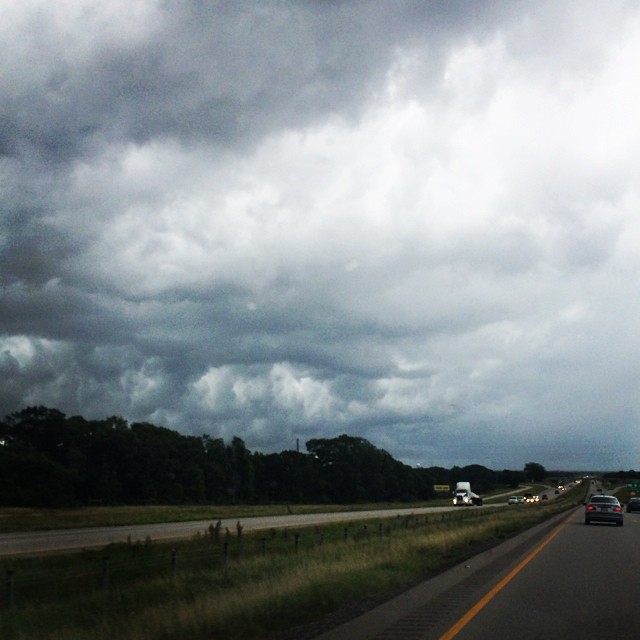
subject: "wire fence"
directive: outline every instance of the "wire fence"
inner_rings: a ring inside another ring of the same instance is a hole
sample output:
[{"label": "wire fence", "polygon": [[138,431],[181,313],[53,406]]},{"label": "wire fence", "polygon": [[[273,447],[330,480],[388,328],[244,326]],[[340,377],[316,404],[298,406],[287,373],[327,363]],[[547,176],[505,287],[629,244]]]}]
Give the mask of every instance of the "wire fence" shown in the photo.
[{"label": "wire fence", "polygon": [[325,545],[343,543],[360,544],[377,537],[391,536],[395,531],[446,526],[453,522],[484,517],[493,513],[494,509],[461,508],[436,514],[402,516],[376,521],[363,521],[346,526],[338,524],[312,527],[296,530],[285,528],[245,534],[241,523],[237,522],[236,531],[222,530],[218,521],[193,539],[173,546],[154,542],[150,539],[110,545],[100,552],[87,551],[71,555],[28,559],[17,558],[4,565],[4,596],[0,604],[0,612],[35,605],[48,604],[90,595],[105,593],[153,580],[175,581],[179,578],[202,573],[225,571],[246,558],[272,558],[305,553]]}]

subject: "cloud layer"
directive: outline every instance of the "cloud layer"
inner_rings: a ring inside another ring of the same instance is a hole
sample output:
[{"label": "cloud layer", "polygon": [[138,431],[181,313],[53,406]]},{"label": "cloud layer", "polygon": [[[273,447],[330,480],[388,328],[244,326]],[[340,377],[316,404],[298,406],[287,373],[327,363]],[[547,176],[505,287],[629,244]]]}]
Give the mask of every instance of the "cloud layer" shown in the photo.
[{"label": "cloud layer", "polygon": [[280,451],[312,437],[361,436],[410,464],[451,466],[478,463],[497,468],[519,468],[532,459],[550,468],[634,468],[640,443],[638,377],[640,142],[640,11],[631,3],[573,3],[275,2],[237,3],[82,1],[51,3],[29,0],[2,8],[0,39],[5,58],[0,73],[0,406],[4,414],[38,403],[94,418],[115,414],[190,432],[242,437],[251,450]]}]

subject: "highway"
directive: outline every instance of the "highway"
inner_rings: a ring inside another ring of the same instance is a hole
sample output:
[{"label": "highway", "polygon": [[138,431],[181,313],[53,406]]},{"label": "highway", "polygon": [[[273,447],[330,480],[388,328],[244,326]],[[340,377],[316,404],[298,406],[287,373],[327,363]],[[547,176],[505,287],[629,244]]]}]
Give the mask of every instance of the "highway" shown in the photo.
[{"label": "highway", "polygon": [[[640,513],[625,514],[625,527],[602,524],[585,525],[581,506],[555,517],[429,580],[423,582],[369,612],[319,635],[314,640],[484,640],[490,638],[545,639],[637,639],[640,635],[635,621],[640,594],[640,581],[636,580],[635,567],[640,566]],[[4,534],[0,535],[0,555],[34,554],[101,547],[112,542],[131,540],[183,538],[206,532],[212,521]],[[242,526],[245,531],[275,528],[308,526],[325,522],[437,513],[462,507],[432,507],[252,518],[243,519]],[[236,519],[221,521],[222,529],[235,530]],[[501,496],[496,504],[506,507],[506,499]],[[549,500],[556,494],[550,490]]]},{"label": "highway", "polygon": [[362,616],[319,636],[315,640],[398,640],[484,640],[491,639],[546,640],[579,638],[583,640],[637,640],[640,636],[638,617],[640,598],[640,582],[637,578],[637,568],[640,564],[640,513],[625,513],[625,527],[608,524],[584,525],[583,508],[577,508],[529,531],[422,584]]},{"label": "highway", "polygon": [[455,636],[458,640],[480,640],[488,637],[501,638],[568,638],[595,639],[640,637],[640,626],[637,619],[640,600],[640,582],[635,574],[640,562],[640,551],[637,542],[640,531],[640,517],[637,513],[627,514],[625,527],[621,528],[611,524],[596,524],[585,526],[581,508],[562,524],[558,533],[493,599],[460,633]]},{"label": "highway", "polygon": [[[31,532],[5,533],[0,534],[0,556],[69,552],[103,547],[109,544],[130,541],[143,541],[148,538],[155,541],[169,541],[173,539],[183,539],[207,533],[210,526],[216,524],[217,520],[196,521],[137,525],[63,529]],[[312,526],[330,522],[347,521],[443,512],[468,507],[438,506],[440,507],[404,508],[383,511],[379,510],[255,517],[240,519],[243,531],[249,531]],[[238,519],[221,519],[221,532],[228,528],[234,534]],[[502,499],[509,493],[491,496],[496,502],[487,501],[484,508],[490,506],[505,506],[506,502]]]},{"label": "highway", "polygon": [[[217,520],[198,521],[121,526],[64,529],[44,531],[9,533],[0,534],[0,556],[36,554],[72,551],[95,548],[100,548],[112,543],[132,541],[144,541],[147,537],[156,541],[165,541],[192,537],[198,534],[207,534],[209,526],[216,525]],[[404,508],[384,511],[380,510],[256,517],[240,519],[243,531],[249,531],[312,526],[329,522],[359,520],[375,518],[438,513],[467,507],[440,506],[442,507]],[[236,532],[237,519],[222,519],[221,524],[221,532],[228,528],[232,533]]]}]

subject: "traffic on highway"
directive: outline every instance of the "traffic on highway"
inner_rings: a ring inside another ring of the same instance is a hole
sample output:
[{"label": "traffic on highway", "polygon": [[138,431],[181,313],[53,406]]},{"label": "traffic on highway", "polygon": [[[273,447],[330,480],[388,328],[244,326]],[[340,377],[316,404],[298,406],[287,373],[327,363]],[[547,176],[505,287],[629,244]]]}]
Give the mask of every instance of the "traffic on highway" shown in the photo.
[{"label": "traffic on highway", "polygon": [[[585,492],[585,504],[562,513],[414,587],[367,613],[317,636],[317,640],[394,640],[398,638],[429,640],[483,640],[490,638],[544,639],[549,640],[579,637],[583,640],[609,638],[636,639],[638,635],[635,622],[640,594],[640,583],[635,576],[635,568],[640,562],[640,547],[635,543],[640,535],[640,512],[630,507],[631,501],[608,495],[596,480],[590,480]],[[158,540],[189,536],[205,530],[212,523],[201,521],[126,527],[109,527],[0,535],[0,554],[9,555],[50,552],[97,547],[112,542],[149,537]],[[307,526],[329,521],[345,521],[375,517],[433,513],[455,510],[461,507],[447,506],[341,513],[307,514],[244,519],[245,530]],[[511,509],[527,509],[528,488],[522,488],[523,501],[514,504],[509,493],[491,496],[483,506],[470,506],[479,509],[499,506]],[[555,499],[561,492],[574,488],[575,484],[568,484],[566,488],[549,487],[536,493],[532,503]],[[224,520],[221,526],[235,528],[236,520]]]},{"label": "traffic on highway", "polygon": [[637,618],[640,584],[636,577],[636,567],[640,565],[640,512],[624,511],[624,528],[615,525],[617,520],[604,518],[585,527],[585,517],[592,497],[609,497],[595,479],[587,489],[585,504],[555,517],[483,553],[416,587],[373,611],[319,636],[315,640],[390,640],[398,638],[419,638],[423,640],[486,640],[490,638],[503,638],[523,640],[608,639],[636,640],[640,636]]},{"label": "traffic on highway", "polygon": [[[78,550],[99,548],[114,543],[149,539],[160,541],[189,538],[206,532],[211,525],[216,523],[209,520],[162,523],[154,524],[64,529],[42,531],[0,534],[0,556],[65,552]],[[312,514],[295,514],[279,516],[267,516],[242,518],[242,526],[245,531],[264,530],[276,528],[313,526],[331,522],[359,520],[372,518],[439,513],[456,509],[452,506],[431,506],[393,509]],[[484,506],[505,506],[508,493],[500,493],[489,498]],[[221,519],[220,524],[221,529],[235,530],[238,519]],[[475,504],[473,508],[485,508]]]}]

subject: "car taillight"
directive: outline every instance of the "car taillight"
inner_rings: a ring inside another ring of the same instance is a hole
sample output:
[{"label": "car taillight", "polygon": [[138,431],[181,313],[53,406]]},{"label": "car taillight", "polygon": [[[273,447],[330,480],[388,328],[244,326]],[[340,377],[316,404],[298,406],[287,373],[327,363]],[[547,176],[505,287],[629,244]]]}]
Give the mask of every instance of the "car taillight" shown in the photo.
[{"label": "car taillight", "polygon": [[620,512],[622,511],[622,507],[620,506],[615,506],[613,510],[616,512]]},{"label": "car taillight", "polygon": [[587,508],[588,511],[595,511],[595,506],[591,505],[588,505]]}]

